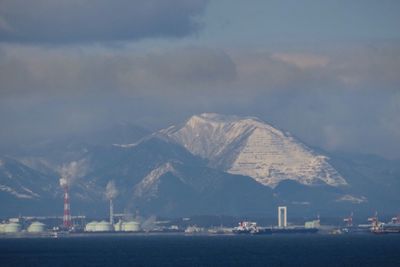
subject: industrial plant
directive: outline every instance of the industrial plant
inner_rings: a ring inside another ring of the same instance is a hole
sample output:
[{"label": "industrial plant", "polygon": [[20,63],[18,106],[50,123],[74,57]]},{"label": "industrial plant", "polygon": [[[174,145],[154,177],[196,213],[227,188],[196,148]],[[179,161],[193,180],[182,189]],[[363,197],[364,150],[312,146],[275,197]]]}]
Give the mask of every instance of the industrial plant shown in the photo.
[{"label": "industrial plant", "polygon": [[354,225],[353,214],[343,220],[344,225],[338,227],[328,226],[321,226],[320,217],[314,220],[308,221],[301,225],[291,224],[288,219],[288,206],[277,206],[277,225],[267,226],[259,226],[257,222],[251,221],[242,221],[235,227],[226,227],[222,226],[216,227],[201,227],[194,224],[187,223],[191,218],[183,218],[184,224],[174,224],[169,221],[157,221],[154,217],[151,221],[141,219],[138,215],[134,216],[130,214],[119,213],[115,213],[114,208],[114,200],[118,195],[118,191],[114,181],[112,180],[107,183],[105,190],[105,195],[109,204],[109,218],[105,219],[88,221],[86,216],[71,216],[70,196],[69,192],[71,180],[69,176],[65,175],[60,178],[60,185],[63,190],[63,216],[47,217],[20,217],[7,219],[0,223],[0,237],[18,237],[23,236],[38,237],[59,237],[67,235],[118,234],[159,233],[207,234],[240,234],[259,235],[282,234],[313,234],[317,233],[334,234],[372,233],[377,234],[400,233],[400,216],[394,217],[389,223],[384,223],[379,221],[377,213],[372,217],[368,219],[368,224],[364,224]]}]

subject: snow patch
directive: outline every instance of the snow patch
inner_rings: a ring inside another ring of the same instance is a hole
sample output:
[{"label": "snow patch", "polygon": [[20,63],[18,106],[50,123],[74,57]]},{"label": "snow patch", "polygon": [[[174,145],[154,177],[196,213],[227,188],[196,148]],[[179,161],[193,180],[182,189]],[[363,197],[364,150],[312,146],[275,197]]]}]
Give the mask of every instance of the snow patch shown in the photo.
[{"label": "snow patch", "polygon": [[22,186],[21,188],[26,192],[28,192],[31,196],[36,197],[40,197],[40,195],[27,188]]},{"label": "snow patch", "polygon": [[311,203],[307,201],[293,201],[292,204],[297,205],[310,205]]},{"label": "snow patch", "polygon": [[158,190],[158,186],[160,181],[160,177],[167,173],[171,172],[176,174],[176,171],[173,166],[170,162],[166,162],[168,163],[163,164],[157,168],[151,171],[147,176],[143,178],[141,182],[135,186],[134,192],[134,196],[136,197],[140,197],[145,196],[152,197],[156,196]]},{"label": "snow patch", "polygon": [[350,202],[354,204],[359,204],[364,203],[368,201],[366,197],[364,196],[362,196],[358,197],[347,194],[346,194],[336,200],[338,202]]},{"label": "snow patch", "polygon": [[131,144],[113,144],[113,146],[123,148],[131,148],[137,146],[138,143],[133,143]]},{"label": "snow patch", "polygon": [[19,193],[18,192],[14,190],[10,187],[4,185],[0,185],[0,191],[8,192],[9,193],[17,197],[17,198],[26,199],[30,199],[35,198],[31,195],[30,195]]},{"label": "snow patch", "polygon": [[190,118],[183,127],[173,126],[159,132],[187,149],[193,154],[209,160],[209,165],[233,174],[245,175],[250,177],[262,184],[274,188],[283,180],[294,180],[305,185],[314,185],[324,183],[334,187],[348,185],[345,180],[328,162],[328,158],[315,152],[290,135],[254,117],[246,117],[228,116],[211,113],[205,113]]}]

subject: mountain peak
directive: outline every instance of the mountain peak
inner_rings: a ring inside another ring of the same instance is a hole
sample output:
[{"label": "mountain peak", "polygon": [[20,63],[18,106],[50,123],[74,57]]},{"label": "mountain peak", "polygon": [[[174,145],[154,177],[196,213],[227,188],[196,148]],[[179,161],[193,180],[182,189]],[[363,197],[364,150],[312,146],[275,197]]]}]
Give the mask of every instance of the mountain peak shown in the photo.
[{"label": "mountain peak", "polygon": [[205,113],[198,115],[194,115],[181,127],[173,126],[161,132],[184,147],[193,154],[209,160],[209,165],[230,173],[249,176],[264,185],[274,187],[284,180],[295,180],[302,184],[309,185],[316,185],[322,182],[332,186],[338,186],[347,184],[343,177],[329,164],[326,156],[318,154],[290,135],[255,117],[243,117],[223,115],[212,113]]},{"label": "mountain peak", "polygon": [[218,123],[226,123],[231,122],[240,121],[248,123],[259,123],[263,122],[259,119],[255,117],[243,117],[232,115],[226,115],[215,113],[202,113],[197,115],[193,115],[189,120],[190,121],[198,121],[196,120]]}]

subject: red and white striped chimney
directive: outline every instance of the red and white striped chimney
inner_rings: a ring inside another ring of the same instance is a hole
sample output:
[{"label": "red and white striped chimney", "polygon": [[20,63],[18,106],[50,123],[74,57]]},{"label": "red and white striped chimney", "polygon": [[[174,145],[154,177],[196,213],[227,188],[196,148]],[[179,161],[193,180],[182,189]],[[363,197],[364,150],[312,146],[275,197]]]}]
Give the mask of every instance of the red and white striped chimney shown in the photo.
[{"label": "red and white striped chimney", "polygon": [[68,185],[64,185],[64,210],[63,221],[63,225],[66,229],[70,229],[72,225],[71,218],[70,209],[69,194]]}]

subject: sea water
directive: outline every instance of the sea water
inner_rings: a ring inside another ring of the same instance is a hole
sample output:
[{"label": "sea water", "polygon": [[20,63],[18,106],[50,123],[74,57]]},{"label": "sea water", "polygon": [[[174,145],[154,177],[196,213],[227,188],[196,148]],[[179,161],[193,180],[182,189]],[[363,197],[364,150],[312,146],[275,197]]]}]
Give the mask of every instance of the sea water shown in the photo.
[{"label": "sea water", "polygon": [[261,236],[201,236],[169,235],[90,236],[54,238],[0,238],[0,266],[102,266],[297,266],[375,266],[379,267],[390,266],[400,267],[400,235],[370,235],[342,235],[338,236],[322,235],[283,235]]}]

